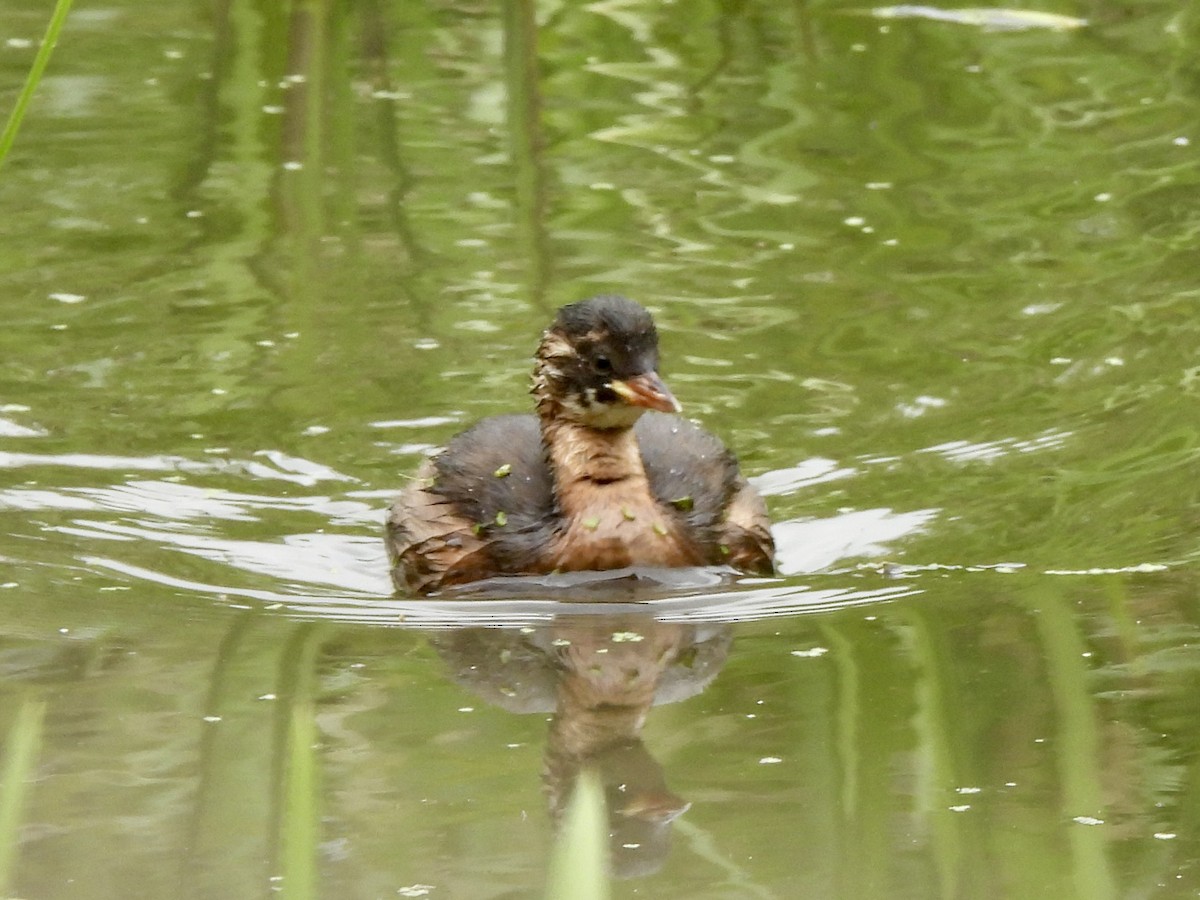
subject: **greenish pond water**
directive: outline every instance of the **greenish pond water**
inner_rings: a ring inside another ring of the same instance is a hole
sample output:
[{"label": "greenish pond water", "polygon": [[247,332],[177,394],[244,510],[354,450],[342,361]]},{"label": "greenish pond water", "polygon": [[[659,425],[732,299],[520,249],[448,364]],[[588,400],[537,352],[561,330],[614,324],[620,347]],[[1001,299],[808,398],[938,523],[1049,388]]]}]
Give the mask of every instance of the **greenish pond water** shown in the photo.
[{"label": "greenish pond water", "polygon": [[[1174,898],[1200,895],[1200,315],[1200,12],[1168,0],[1048,1],[1035,9],[1088,24],[894,6],[877,17],[856,3],[427,3],[404,0],[178,3],[77,2],[0,184],[0,895],[26,898],[543,897],[557,816],[580,766],[597,768],[609,797],[614,898]],[[411,599],[391,594],[381,528],[385,506],[426,453],[481,416],[526,409],[530,353],[556,306],[602,291],[627,292],[656,311],[667,379],[689,414],[726,438],[768,498],[779,546],[780,578],[734,583],[688,571],[674,584],[513,584],[480,598]],[[0,109],[11,108],[50,12],[42,0],[9,0],[0,11]]]}]

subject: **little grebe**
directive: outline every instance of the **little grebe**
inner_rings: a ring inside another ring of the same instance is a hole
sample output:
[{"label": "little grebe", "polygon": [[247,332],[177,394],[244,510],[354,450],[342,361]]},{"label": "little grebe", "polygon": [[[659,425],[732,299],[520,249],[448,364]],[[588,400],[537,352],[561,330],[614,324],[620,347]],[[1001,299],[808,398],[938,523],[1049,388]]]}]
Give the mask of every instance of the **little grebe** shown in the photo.
[{"label": "little grebe", "polygon": [[676,415],[680,406],[658,374],[658,337],[649,312],[622,296],[606,295],[563,307],[540,341],[533,376],[536,414],[489,417],[452,439],[445,451],[424,463],[412,485],[395,500],[388,518],[388,541],[397,587],[421,593],[499,575],[614,569],[636,565],[669,567],[726,564],[745,572],[768,574],[773,570],[773,543],[764,502],[740,473],[734,456],[710,433]]}]

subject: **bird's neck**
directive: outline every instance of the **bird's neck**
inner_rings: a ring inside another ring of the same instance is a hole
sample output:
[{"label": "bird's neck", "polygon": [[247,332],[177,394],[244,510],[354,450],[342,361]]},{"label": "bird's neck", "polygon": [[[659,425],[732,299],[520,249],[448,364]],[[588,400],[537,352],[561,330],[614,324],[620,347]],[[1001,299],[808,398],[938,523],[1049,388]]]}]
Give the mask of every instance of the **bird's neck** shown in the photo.
[{"label": "bird's neck", "polygon": [[572,511],[572,498],[589,494],[586,488],[620,483],[629,487],[646,483],[646,475],[637,439],[632,428],[608,429],[602,430],[567,421],[542,418],[543,441],[554,479],[556,494],[563,512],[569,515]]}]

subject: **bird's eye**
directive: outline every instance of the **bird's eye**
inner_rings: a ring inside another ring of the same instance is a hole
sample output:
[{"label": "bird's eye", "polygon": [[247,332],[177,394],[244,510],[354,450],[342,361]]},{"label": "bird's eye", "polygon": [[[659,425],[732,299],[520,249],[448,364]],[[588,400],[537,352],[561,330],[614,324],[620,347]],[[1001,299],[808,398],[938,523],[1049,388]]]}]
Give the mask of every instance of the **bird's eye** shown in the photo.
[{"label": "bird's eye", "polygon": [[611,373],[613,368],[611,360],[607,357],[603,356],[595,357],[594,366],[597,372],[604,374]]}]

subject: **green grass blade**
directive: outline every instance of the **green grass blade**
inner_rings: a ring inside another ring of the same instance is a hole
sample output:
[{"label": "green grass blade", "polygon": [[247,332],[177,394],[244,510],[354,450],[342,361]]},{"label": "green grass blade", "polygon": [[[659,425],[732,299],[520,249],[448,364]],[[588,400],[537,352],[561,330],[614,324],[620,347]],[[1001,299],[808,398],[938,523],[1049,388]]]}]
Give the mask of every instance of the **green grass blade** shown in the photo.
[{"label": "green grass blade", "polygon": [[23,808],[39,753],[46,702],[25,697],[22,702],[8,736],[5,763],[0,774],[0,896],[10,896]]},{"label": "green grass blade", "polygon": [[289,639],[281,660],[278,715],[283,729],[280,734],[276,806],[275,845],[272,855],[273,874],[281,878],[277,888],[283,900],[315,900],[319,895],[319,865],[321,826],[321,779],[318,726],[316,721],[318,660],[325,635],[324,627],[310,623],[298,627]]},{"label": "green grass blade", "polygon": [[318,762],[315,747],[317,733],[313,704],[309,696],[297,701],[292,709],[287,751],[288,759],[286,782],[284,789],[285,812],[281,837],[283,848],[281,860],[282,894],[288,900],[313,900],[317,895],[317,860],[319,840],[319,808]]},{"label": "green grass blade", "polygon": [[598,776],[586,769],[579,777],[563,819],[551,858],[547,892],[547,900],[606,900],[610,896],[607,869],[607,851],[608,831],[605,798]]},{"label": "green grass blade", "polygon": [[12,147],[21,124],[34,93],[48,64],[72,4],[72,0],[57,0],[53,13],[45,34],[15,105],[0,136],[0,166],[2,166]]}]

